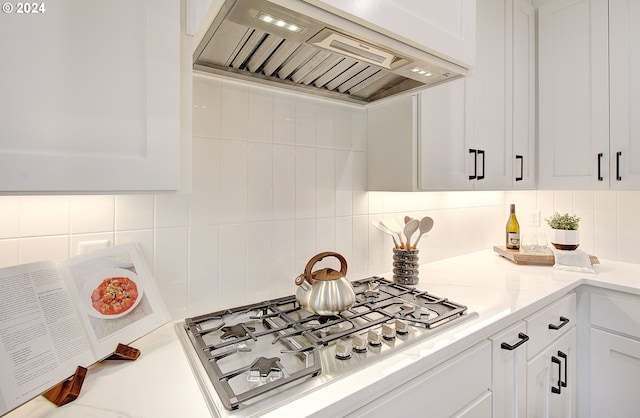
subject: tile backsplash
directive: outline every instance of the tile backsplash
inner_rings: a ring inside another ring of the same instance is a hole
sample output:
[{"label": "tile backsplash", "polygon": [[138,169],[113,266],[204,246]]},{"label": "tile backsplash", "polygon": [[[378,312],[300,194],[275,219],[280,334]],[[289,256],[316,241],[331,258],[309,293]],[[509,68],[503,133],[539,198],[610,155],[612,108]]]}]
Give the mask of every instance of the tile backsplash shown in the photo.
[{"label": "tile backsplash", "polygon": [[503,242],[508,203],[515,202],[523,225],[527,209],[539,209],[543,219],[555,209],[577,212],[583,219],[581,227],[582,248],[604,258],[640,262],[631,240],[640,233],[640,219],[634,214],[640,201],[640,192],[574,192],[570,191],[382,193],[366,191],[366,109],[205,76],[194,76],[192,186],[190,193],[167,194],[43,196],[0,196],[0,266],[43,260],[62,260],[77,254],[80,241],[108,240],[113,244],[135,241],[141,244],[174,319],[294,293],[294,279],[312,256],[321,251],[337,251],[345,256],[349,264],[348,277],[354,279],[391,270],[391,239],[371,226],[372,222],[389,216],[400,222],[406,213],[416,217],[428,215],[435,219],[434,229],[420,241],[420,261],[427,262],[484,249]]}]

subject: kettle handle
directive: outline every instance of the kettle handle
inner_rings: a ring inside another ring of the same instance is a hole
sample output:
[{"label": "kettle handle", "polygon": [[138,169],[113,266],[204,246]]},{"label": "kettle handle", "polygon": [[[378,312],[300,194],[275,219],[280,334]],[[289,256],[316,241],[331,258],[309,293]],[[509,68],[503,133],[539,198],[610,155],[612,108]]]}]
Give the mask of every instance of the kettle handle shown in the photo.
[{"label": "kettle handle", "polygon": [[[341,265],[340,272],[344,278],[347,272],[347,264],[346,260],[343,256],[338,253],[332,252],[322,252],[313,257],[307,264],[305,268],[304,277],[310,284],[313,284],[314,280],[312,277],[312,269],[314,265],[322,260],[327,257],[332,256],[338,259]],[[300,285],[303,281],[301,279],[299,284],[296,278],[296,284]]]}]

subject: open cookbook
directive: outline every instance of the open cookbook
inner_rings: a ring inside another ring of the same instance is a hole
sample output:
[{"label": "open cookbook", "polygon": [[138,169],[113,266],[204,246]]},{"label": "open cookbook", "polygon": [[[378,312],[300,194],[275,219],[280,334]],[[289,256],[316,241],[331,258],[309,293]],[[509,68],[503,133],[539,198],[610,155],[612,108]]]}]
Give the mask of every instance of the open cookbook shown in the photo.
[{"label": "open cookbook", "polygon": [[0,393],[0,416],[74,375],[77,366],[87,367],[111,354],[119,343],[128,344],[167,322],[169,316],[155,286],[152,274],[139,247],[135,244],[127,244],[99,250],[71,258],[63,262],[38,262],[0,269]]}]

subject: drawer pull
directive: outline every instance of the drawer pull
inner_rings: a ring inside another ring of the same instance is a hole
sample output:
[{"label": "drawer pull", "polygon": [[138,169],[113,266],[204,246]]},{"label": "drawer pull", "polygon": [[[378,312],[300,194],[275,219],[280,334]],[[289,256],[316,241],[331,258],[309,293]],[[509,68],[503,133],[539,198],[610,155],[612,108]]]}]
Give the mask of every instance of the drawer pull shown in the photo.
[{"label": "drawer pull", "polygon": [[558,378],[557,387],[552,386],[551,388],[551,392],[555,394],[561,394],[561,389],[562,385],[561,378],[561,362],[557,357],[553,356],[551,357],[552,362],[558,365]]},{"label": "drawer pull", "polygon": [[567,367],[568,359],[567,354],[564,353],[560,351],[558,351],[558,357],[562,358],[564,361],[564,381],[560,380],[560,386],[565,387],[567,387]]},{"label": "drawer pull", "polygon": [[559,316],[561,317],[559,318],[562,323],[560,325],[550,324],[549,323],[548,328],[554,330],[558,330],[570,322],[571,321],[567,318],[563,316]]},{"label": "drawer pull", "polygon": [[508,344],[509,343],[503,342],[501,344],[501,349],[509,350],[510,351],[515,349],[529,340],[529,336],[523,333],[519,333],[518,336],[521,339],[516,344],[512,345]]}]

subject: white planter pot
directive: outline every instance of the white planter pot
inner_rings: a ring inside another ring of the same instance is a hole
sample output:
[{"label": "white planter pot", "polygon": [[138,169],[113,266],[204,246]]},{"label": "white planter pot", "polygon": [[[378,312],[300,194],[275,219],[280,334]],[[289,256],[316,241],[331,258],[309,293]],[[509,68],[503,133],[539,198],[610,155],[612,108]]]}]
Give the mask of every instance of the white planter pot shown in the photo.
[{"label": "white planter pot", "polygon": [[551,242],[556,249],[563,250],[574,250],[578,248],[579,244],[579,230],[566,230],[552,229],[553,235]]}]

